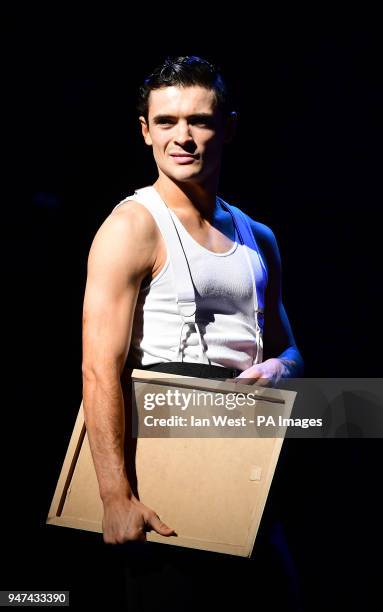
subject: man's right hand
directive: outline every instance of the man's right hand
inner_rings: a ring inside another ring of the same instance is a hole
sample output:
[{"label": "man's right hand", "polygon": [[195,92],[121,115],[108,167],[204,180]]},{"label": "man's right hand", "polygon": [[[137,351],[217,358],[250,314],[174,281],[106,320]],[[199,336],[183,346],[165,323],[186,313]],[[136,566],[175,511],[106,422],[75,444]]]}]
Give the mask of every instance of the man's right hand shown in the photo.
[{"label": "man's right hand", "polygon": [[159,534],[167,537],[177,535],[175,531],[164,523],[161,520],[154,511],[143,504],[134,496],[129,497],[124,496],[114,498],[110,498],[104,501],[104,514],[102,523],[103,529],[103,538],[105,543],[112,544],[121,544],[130,541],[146,541],[146,532],[153,530]]}]

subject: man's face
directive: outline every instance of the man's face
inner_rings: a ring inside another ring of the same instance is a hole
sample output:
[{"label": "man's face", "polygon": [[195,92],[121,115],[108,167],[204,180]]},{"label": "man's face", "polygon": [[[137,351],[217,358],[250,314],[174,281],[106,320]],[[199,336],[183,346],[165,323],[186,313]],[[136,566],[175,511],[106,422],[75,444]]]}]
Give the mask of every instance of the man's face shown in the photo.
[{"label": "man's face", "polygon": [[195,182],[202,183],[214,174],[219,172],[223,143],[230,139],[230,128],[220,112],[216,107],[214,91],[200,86],[181,87],[175,86],[161,88],[150,92],[148,114],[148,122],[140,116],[142,131],[146,144],[151,145],[158,170],[174,180],[181,182]]}]

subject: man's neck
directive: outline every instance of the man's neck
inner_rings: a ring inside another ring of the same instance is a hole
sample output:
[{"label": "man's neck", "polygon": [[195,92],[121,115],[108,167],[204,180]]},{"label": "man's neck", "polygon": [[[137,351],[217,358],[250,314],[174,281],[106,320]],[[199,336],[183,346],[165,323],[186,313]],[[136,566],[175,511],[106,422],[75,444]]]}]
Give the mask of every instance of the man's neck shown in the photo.
[{"label": "man's neck", "polygon": [[193,215],[197,214],[201,217],[208,220],[213,217],[216,205],[216,188],[203,186],[199,184],[177,183],[164,176],[160,175],[156,182],[153,185],[168,207],[177,212]]}]

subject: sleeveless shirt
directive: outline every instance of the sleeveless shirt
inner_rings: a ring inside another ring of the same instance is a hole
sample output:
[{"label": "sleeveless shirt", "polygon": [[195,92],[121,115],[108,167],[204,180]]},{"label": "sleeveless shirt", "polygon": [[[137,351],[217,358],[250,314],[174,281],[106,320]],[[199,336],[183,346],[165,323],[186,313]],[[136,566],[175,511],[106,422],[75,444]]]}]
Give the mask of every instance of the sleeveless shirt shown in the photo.
[{"label": "sleeveless shirt", "polygon": [[[127,359],[128,367],[148,366],[160,362],[178,361],[201,362],[243,370],[262,360],[262,349],[264,298],[267,281],[267,270],[247,218],[242,211],[217,197],[215,204],[231,214],[235,230],[234,244],[226,253],[215,253],[202,246],[190,235],[176,215],[166,204],[152,185],[138,190],[134,194],[123,199],[115,208],[128,201],[133,200],[145,206],[152,215],[165,241],[167,256],[165,264],[154,279],[142,282],[135,309],[130,346]],[[179,284],[186,282],[179,265],[180,243],[187,264],[184,268],[186,277],[189,272],[195,307],[195,315],[189,319],[182,314],[177,296],[181,292]]]}]

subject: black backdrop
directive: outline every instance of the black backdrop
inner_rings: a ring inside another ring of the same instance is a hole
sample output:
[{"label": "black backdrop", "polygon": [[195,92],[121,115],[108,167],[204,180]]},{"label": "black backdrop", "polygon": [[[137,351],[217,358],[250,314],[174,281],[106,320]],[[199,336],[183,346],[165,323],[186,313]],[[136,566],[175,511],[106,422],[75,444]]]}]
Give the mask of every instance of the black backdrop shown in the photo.
[{"label": "black backdrop", "polygon": [[[0,588],[70,589],[79,603],[91,581],[89,559],[98,546],[98,536],[43,526],[81,398],[81,307],[86,275],[86,258],[94,233],[115,204],[134,189],[150,183],[156,177],[150,153],[142,144],[135,112],[135,92],[144,75],[166,54],[198,54],[219,64],[233,87],[240,119],[236,140],[226,151],[219,193],[274,229],[282,254],[284,299],[297,342],[305,358],[307,377],[373,377],[381,374],[380,312],[382,303],[379,208],[381,200],[382,73],[382,44],[372,16],[362,23],[294,22],[233,21],[225,12],[223,24],[195,17],[170,24],[165,6],[156,23],[150,12],[122,20],[111,12],[85,15],[8,14],[3,22],[5,99],[4,128],[8,166],[3,186],[5,306],[9,305],[3,331],[12,338],[7,354],[11,368],[3,389],[11,391],[11,401],[4,402],[4,414],[11,418],[5,432],[3,518],[5,549]],[[379,569],[372,558],[380,549],[378,486],[381,440],[287,441],[278,474],[281,511],[309,609],[321,609],[331,603],[350,606],[372,596]]]}]

